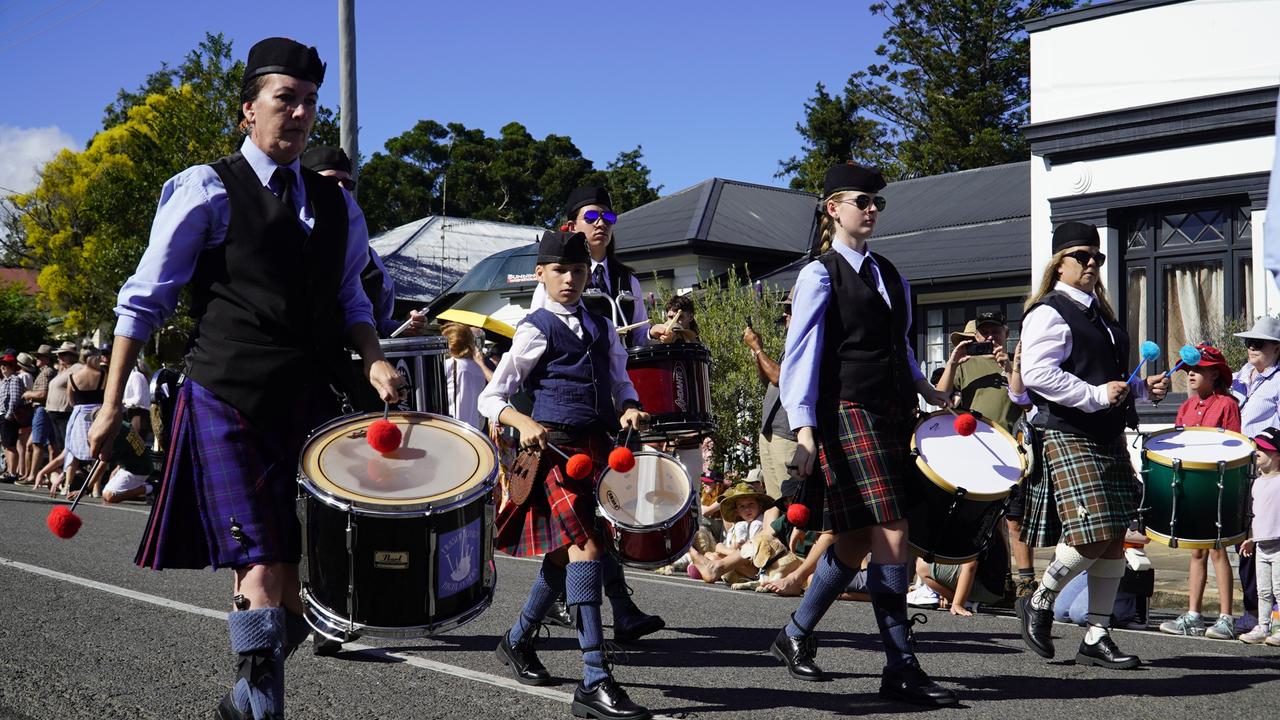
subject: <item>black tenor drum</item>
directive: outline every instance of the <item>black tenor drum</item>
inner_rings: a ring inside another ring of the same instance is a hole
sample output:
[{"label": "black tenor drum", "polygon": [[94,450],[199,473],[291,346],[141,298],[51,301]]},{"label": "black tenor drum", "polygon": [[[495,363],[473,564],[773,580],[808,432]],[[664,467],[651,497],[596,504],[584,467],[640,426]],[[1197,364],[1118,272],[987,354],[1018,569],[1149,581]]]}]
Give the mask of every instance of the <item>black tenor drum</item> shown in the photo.
[{"label": "black tenor drum", "polygon": [[651,415],[651,424],[641,437],[644,441],[701,437],[714,431],[715,427],[710,388],[710,352],[704,345],[697,343],[670,343],[628,348],[627,372],[645,411]]},{"label": "black tenor drum", "polygon": [[493,490],[497,475],[496,451],[488,438],[463,423],[445,417],[404,411],[389,417],[404,433],[400,448],[386,455],[375,452],[366,441],[367,428],[381,413],[342,417],[319,428],[305,445],[300,458],[298,512],[304,533],[300,571],[305,618],[312,628],[331,640],[346,642],[362,635],[393,638],[425,637],[454,629],[479,616],[492,601],[496,578],[493,557]]},{"label": "black tenor drum", "polygon": [[[408,397],[394,409],[427,413],[448,414],[448,407],[443,366],[447,351],[447,340],[441,336],[382,339],[380,343],[384,356],[409,383]],[[384,404],[365,377],[363,371],[363,362],[358,355],[352,355],[354,375],[347,389],[347,397],[353,411],[382,412]]]}]

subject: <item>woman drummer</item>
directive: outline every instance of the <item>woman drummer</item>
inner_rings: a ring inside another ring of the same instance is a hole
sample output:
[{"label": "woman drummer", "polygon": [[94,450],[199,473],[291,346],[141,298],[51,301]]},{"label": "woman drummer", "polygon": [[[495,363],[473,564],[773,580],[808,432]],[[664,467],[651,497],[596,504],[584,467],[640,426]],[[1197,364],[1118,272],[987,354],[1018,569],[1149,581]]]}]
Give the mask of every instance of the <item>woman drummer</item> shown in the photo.
[{"label": "woman drummer", "polygon": [[886,200],[877,193],[886,185],[879,171],[851,163],[834,166],[825,174],[821,221],[824,254],[806,266],[797,279],[780,380],[782,402],[798,439],[790,473],[803,479],[815,471],[815,458],[825,481],[825,505],[836,535],[835,544],[824,553],[802,602],[771,648],[771,654],[785,662],[793,678],[822,681],[825,673],[815,665],[815,627],[835,599],[847,588],[868,552],[867,583],[887,657],[880,689],[881,697],[929,706],[955,704],[956,695],[927,678],[912,652],[905,594],[913,571],[908,550],[905,496],[909,438],[917,392],[933,405],[946,405],[949,400],[922,377],[908,340],[911,314],[909,285],[889,260],[869,250],[867,242]]},{"label": "woman drummer", "polygon": [[1122,653],[1108,633],[1115,596],[1124,573],[1124,536],[1141,500],[1141,488],[1134,474],[1124,435],[1126,425],[1136,425],[1134,396],[1162,399],[1170,384],[1162,374],[1127,382],[1130,340],[1112,310],[1101,281],[1102,254],[1096,226],[1067,221],[1053,232],[1053,255],[1045,270],[1038,290],[1027,299],[1022,331],[1022,377],[1038,409],[1037,422],[1045,428],[1042,454],[1045,478],[1030,489],[1023,526],[1023,541],[1034,547],[1056,546],[1055,556],[1034,593],[1018,600],[1023,640],[1039,655],[1052,659],[1055,651],[1050,633],[1054,598],[1071,579],[1087,569],[1089,601],[1088,629],[1075,657],[1075,663],[1120,669],[1137,667],[1140,658]]}]

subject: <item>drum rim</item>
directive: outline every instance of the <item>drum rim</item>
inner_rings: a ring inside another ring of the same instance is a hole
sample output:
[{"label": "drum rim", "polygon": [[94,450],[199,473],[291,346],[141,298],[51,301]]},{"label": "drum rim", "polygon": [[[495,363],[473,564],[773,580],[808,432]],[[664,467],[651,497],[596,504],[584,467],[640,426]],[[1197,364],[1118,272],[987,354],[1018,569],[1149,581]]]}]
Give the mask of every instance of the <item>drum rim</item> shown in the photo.
[{"label": "drum rim", "polygon": [[[1229,436],[1245,441],[1252,450],[1242,457],[1225,463],[1224,469],[1236,469],[1250,464],[1256,451],[1256,445],[1253,440],[1240,433],[1223,428],[1201,427],[1197,426],[1187,427],[1178,427],[1174,426],[1145,435],[1142,445],[1142,455],[1144,459],[1149,458],[1157,464],[1171,469],[1174,465],[1175,459],[1157,451],[1148,450],[1147,445],[1153,438],[1177,432],[1205,432]],[[1190,461],[1181,461],[1182,469],[1217,471],[1217,463],[1213,462]],[[1178,545],[1184,544],[1180,540]]]},{"label": "drum rim", "polygon": [[[934,559],[928,562],[944,565],[961,565],[977,559],[980,553],[976,552],[971,555],[962,558],[953,556],[944,556],[934,551]],[[908,545],[911,550],[919,559],[923,560],[928,553],[925,549],[908,540]]]},{"label": "drum rim", "polygon": [[[322,503],[343,512],[391,517],[409,515],[435,514],[466,506],[491,493],[496,483],[499,465],[497,450],[489,438],[465,423],[447,416],[417,411],[392,411],[391,415],[402,417],[409,416],[421,416],[453,427],[465,435],[471,435],[482,440],[482,447],[486,447],[492,452],[493,466],[470,489],[447,495],[435,496],[438,500],[424,501],[420,498],[410,499],[406,502],[390,503],[368,496],[350,497],[334,493],[318,485],[306,472],[308,451],[316,441],[327,435],[336,427],[381,418],[382,412],[354,413],[332,419],[312,431],[299,454],[297,482],[307,494]],[[336,483],[328,482],[336,487],[340,487]]]},{"label": "drum rim", "polygon": [[[683,359],[704,360],[710,364],[711,356],[709,348],[701,342],[674,342],[672,343],[658,343],[627,348],[628,368],[630,369],[630,361],[634,359],[638,361],[653,359]],[[678,348],[682,352],[675,352]]]},{"label": "drum rim", "polygon": [[[1020,450],[1022,446],[1007,430],[975,413],[970,413],[975,415],[975,419],[979,419],[1008,440],[1018,449],[1017,453],[1020,467],[1019,479],[1002,492],[990,493],[976,492],[965,489],[965,498],[977,501],[994,501],[1003,499],[1010,494],[1012,486],[1020,486],[1025,479],[1028,469],[1028,460],[1026,454]],[[921,426],[935,417],[952,413],[948,410],[938,410],[922,416],[913,427],[910,442],[910,450],[915,456],[915,464],[923,475],[939,488],[951,494],[956,494],[959,488],[944,479],[930,467],[919,452],[916,441],[917,432]]]},{"label": "drum rim", "polygon": [[1165,546],[1172,547],[1170,543],[1173,538],[1177,540],[1177,549],[1216,549],[1238,544],[1249,538],[1249,533],[1247,529],[1229,537],[1224,537],[1221,541],[1185,539],[1164,534],[1144,526],[1144,533],[1148,538]]},{"label": "drum rim", "polygon": [[[383,338],[379,342],[385,356],[398,358],[409,357],[432,357],[447,353],[448,347],[446,337],[432,335],[434,336],[424,336],[389,338]],[[425,347],[413,349],[418,350],[428,350],[431,352],[418,352],[410,351],[411,346],[424,343]],[[358,353],[352,353],[351,357],[354,361],[362,358]]]},{"label": "drum rim", "polygon": [[[409,639],[431,637],[452,631],[476,619],[490,607],[496,594],[496,576],[495,582],[484,584],[484,594],[480,603],[440,622],[411,626],[381,626],[359,623],[343,617],[320,601],[311,590],[310,584],[303,584],[300,594],[304,609],[303,617],[311,628],[328,639],[339,642],[348,642],[357,637],[366,636],[388,639]],[[345,637],[331,635],[316,625],[322,620],[329,630],[342,630]],[[318,620],[313,621],[311,614],[317,615]]]},{"label": "drum rim", "polygon": [[668,519],[657,525],[633,525],[617,519],[611,515],[599,499],[599,489],[603,484],[605,478],[616,471],[609,467],[604,470],[596,481],[596,504],[598,513],[615,528],[637,533],[658,532],[668,529],[673,526],[688,513],[697,495],[697,489],[693,485],[693,480],[688,470],[677,456],[650,449],[633,453],[637,459],[642,456],[656,456],[674,461],[689,481],[689,493],[684,504],[680,509]]}]

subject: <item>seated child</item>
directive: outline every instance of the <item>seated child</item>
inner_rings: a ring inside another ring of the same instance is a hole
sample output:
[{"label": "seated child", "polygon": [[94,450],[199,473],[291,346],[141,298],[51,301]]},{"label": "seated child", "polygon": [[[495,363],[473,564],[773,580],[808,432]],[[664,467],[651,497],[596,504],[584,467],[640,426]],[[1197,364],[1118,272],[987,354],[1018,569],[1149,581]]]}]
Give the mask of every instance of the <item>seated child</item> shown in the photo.
[{"label": "seated child", "polygon": [[703,554],[695,548],[690,550],[691,559],[705,582],[713,583],[722,578],[730,582],[739,582],[743,578],[754,578],[758,573],[751,561],[752,552],[743,553],[742,548],[765,528],[759,515],[773,503],[769,496],[753,489],[747,483],[739,483],[720,499],[721,518],[726,522],[726,532],[724,540],[717,544],[713,552]]},{"label": "seated child", "polygon": [[916,571],[923,583],[949,604],[951,614],[965,617],[972,616],[972,609],[980,603],[995,604],[1003,598],[1005,581],[1009,566],[1009,554],[1003,538],[997,533],[990,538],[986,551],[980,554],[978,558],[961,564],[927,563],[921,558],[916,559]]}]

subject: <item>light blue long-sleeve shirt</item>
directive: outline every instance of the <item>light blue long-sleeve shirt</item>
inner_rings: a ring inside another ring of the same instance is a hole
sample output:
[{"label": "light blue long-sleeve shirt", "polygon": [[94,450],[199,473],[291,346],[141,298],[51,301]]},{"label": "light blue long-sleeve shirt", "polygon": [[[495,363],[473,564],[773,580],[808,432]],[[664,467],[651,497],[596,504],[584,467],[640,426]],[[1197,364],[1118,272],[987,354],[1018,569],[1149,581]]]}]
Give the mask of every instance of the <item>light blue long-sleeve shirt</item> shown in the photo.
[{"label": "light blue long-sleeve shirt", "polygon": [[1264,224],[1264,266],[1280,284],[1280,218],[1280,209],[1273,210],[1272,208],[1280,208],[1280,176],[1280,113],[1277,113],[1275,132],[1277,137],[1274,153],[1273,165],[1269,180],[1268,194],[1269,204],[1267,215],[1267,220]]},{"label": "light blue long-sleeve shirt", "polygon": [[[781,398],[793,430],[808,426],[816,426],[816,406],[818,397],[819,373],[824,337],[825,312],[832,293],[830,279],[824,264],[815,260],[804,267],[797,278],[794,290],[791,322],[787,333],[784,358],[781,364],[780,384]],[[853,268],[856,273],[860,272],[863,262],[870,259],[875,270],[878,291],[889,303],[889,295],[884,285],[883,276],[867,248],[864,255],[839,241],[832,246]],[[910,286],[904,276],[902,282],[906,304],[907,329],[906,358],[913,380],[923,379],[910,340],[912,312]]]},{"label": "light blue long-sleeve shirt", "polygon": [[[184,170],[165,183],[153,223],[148,246],[135,272],[120,290],[115,311],[118,317],[115,334],[146,341],[176,309],[180,290],[192,279],[200,253],[224,243],[230,217],[230,206],[226,190],[215,170],[210,165],[198,165]],[[360,274],[369,260],[367,227],[362,212],[344,189],[349,223],[346,256],[339,294],[339,303],[344,312],[345,329],[360,323],[374,325],[372,306],[361,285]],[[308,204],[298,160],[286,166],[292,173],[291,199],[298,209],[298,219],[308,233],[315,225],[315,216]],[[264,187],[268,187],[278,164],[247,138],[240,150]],[[292,268],[280,268],[281,272],[297,271]]]},{"label": "light blue long-sleeve shirt", "polygon": [[1240,404],[1241,432],[1248,437],[1254,438],[1263,430],[1280,424],[1280,366],[1273,366],[1259,373],[1251,364],[1246,363],[1234,376],[1231,387],[1232,394]]}]

